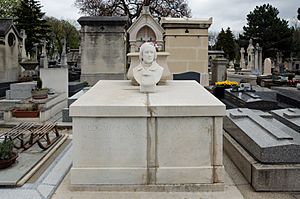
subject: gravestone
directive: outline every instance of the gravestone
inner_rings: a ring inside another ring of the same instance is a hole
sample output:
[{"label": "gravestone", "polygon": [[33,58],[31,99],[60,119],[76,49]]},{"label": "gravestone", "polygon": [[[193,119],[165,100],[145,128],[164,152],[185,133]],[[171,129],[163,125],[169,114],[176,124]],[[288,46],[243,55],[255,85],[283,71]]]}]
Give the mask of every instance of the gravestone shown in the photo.
[{"label": "gravestone", "polygon": [[25,82],[21,83],[16,83],[10,84],[10,90],[7,90],[6,93],[6,99],[14,99],[12,100],[23,99],[30,98],[32,96],[31,91],[36,87],[36,83],[34,82]]},{"label": "gravestone", "polygon": [[263,75],[267,76],[268,75],[272,75],[271,71],[272,67],[272,63],[270,58],[266,58],[264,61],[264,66]]},{"label": "gravestone", "polygon": [[218,81],[222,81],[226,80],[226,71],[228,63],[228,60],[224,58],[216,58],[212,60],[212,64],[211,71],[212,73],[211,84],[213,84]]},{"label": "gravestone", "polygon": [[87,81],[90,85],[94,85],[98,80],[107,79],[125,79],[126,69],[126,28],[128,21],[128,17],[104,16],[93,16],[89,17],[82,17],[77,20],[81,26],[81,78],[80,78],[82,82]]}]

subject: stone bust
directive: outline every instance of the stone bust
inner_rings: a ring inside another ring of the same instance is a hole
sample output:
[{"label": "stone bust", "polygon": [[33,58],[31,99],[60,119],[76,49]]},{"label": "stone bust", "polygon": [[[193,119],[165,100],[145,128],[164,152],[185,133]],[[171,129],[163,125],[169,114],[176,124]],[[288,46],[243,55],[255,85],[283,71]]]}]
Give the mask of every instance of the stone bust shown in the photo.
[{"label": "stone bust", "polygon": [[154,92],[155,90],[156,85],[160,80],[162,76],[164,68],[159,65],[156,62],[157,55],[156,50],[152,43],[145,42],[140,48],[139,56],[140,62],[140,64],[134,68],[133,69],[133,77],[132,81],[136,81],[140,86],[140,91],[143,92]]}]

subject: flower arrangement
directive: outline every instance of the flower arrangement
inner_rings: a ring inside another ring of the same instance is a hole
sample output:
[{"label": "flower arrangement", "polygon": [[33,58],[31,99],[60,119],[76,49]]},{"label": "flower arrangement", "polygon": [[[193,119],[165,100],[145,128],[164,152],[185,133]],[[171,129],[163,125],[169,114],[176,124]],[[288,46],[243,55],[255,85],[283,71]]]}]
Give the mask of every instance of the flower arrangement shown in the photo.
[{"label": "flower arrangement", "polygon": [[231,87],[238,86],[238,83],[239,82],[226,80],[224,81],[215,82],[215,86],[222,87]]}]

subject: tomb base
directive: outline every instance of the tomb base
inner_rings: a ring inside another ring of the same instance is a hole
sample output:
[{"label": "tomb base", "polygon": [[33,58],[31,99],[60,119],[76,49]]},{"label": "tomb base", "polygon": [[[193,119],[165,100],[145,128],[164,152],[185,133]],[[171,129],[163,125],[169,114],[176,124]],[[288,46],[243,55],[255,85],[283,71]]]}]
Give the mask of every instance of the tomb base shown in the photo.
[{"label": "tomb base", "polygon": [[71,185],[75,187],[96,187],[100,190],[119,187],[117,185],[133,188],[135,186],[142,190],[152,189],[163,190],[171,190],[168,186],[178,186],[178,190],[184,190],[187,185],[191,187],[203,186],[213,190],[223,189],[224,183],[223,177],[222,138],[222,125],[225,112],[225,105],[223,104],[203,87],[194,81],[167,81],[166,85],[157,86],[155,93],[139,93],[139,86],[131,86],[130,81],[104,80],[99,82],[70,106],[70,114],[73,120],[73,165],[71,169]]},{"label": "tomb base", "polygon": [[257,161],[239,144],[231,137],[228,133],[224,132],[224,149],[226,153],[233,162],[256,191],[300,191],[300,180],[299,182],[300,174],[300,164],[275,164],[261,163]]}]

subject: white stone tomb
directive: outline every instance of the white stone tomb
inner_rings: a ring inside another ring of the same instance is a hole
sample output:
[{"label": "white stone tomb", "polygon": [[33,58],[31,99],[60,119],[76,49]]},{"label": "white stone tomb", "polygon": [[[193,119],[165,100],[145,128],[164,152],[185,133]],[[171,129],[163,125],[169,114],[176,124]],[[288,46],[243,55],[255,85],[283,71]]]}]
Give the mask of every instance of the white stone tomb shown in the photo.
[{"label": "white stone tomb", "polygon": [[71,170],[71,186],[112,185],[146,185],[161,186],[178,184],[183,185],[214,185],[210,187],[223,187],[223,159],[222,126],[225,113],[225,105],[212,95],[202,86],[195,81],[167,81],[166,85],[157,86],[155,93],[141,93],[138,86],[133,86],[129,80],[101,80],[70,106],[70,115],[73,119],[73,164]]}]

